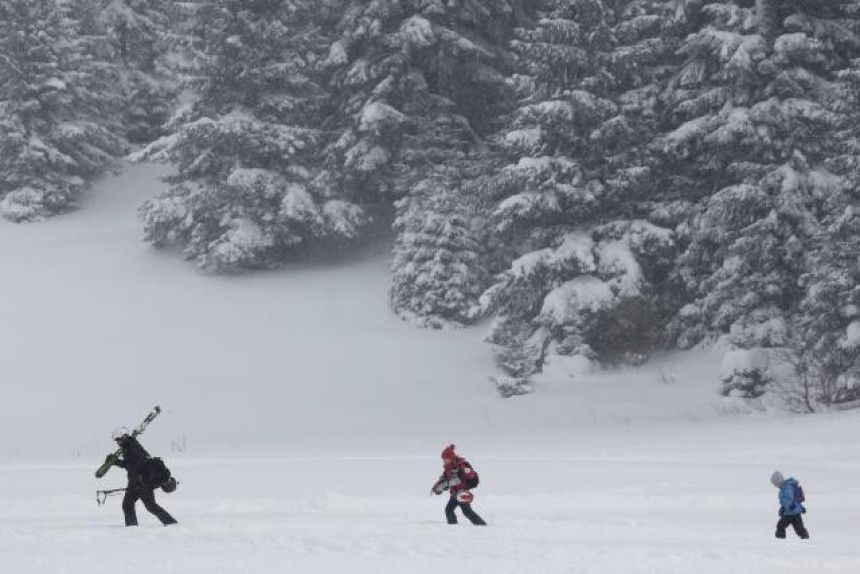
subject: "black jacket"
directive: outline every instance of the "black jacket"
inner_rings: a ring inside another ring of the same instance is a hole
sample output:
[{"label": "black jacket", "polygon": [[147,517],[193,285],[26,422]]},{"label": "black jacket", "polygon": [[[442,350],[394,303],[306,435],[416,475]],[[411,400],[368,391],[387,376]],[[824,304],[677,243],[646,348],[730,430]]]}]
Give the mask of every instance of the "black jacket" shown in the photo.
[{"label": "black jacket", "polygon": [[140,480],[146,475],[150,456],[135,437],[129,437],[121,443],[122,454],[122,458],[116,461],[116,465],[127,470],[128,476],[130,481]]}]

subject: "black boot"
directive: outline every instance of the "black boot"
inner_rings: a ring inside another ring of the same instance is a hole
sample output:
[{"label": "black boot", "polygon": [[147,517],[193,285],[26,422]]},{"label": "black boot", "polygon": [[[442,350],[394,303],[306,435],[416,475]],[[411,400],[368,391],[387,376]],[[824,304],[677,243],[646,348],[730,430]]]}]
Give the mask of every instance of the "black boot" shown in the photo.
[{"label": "black boot", "polygon": [[801,514],[793,518],[792,525],[796,534],[802,539],[809,539],[809,533],[805,527]]},{"label": "black boot", "polygon": [[150,489],[146,489],[140,494],[140,498],[147,510],[158,518],[164,526],[176,524],[177,522],[168,512],[159,505],[157,503],[154,496],[154,491]]},{"label": "black boot", "polygon": [[479,525],[486,526],[486,522],[471,508],[470,504],[461,504],[460,506],[462,510],[464,515],[470,520],[473,525]]},{"label": "black boot", "polygon": [[137,493],[130,489],[127,490],[122,503],[122,508],[124,515],[125,526],[137,526],[138,524],[136,513],[135,505],[138,498]]},{"label": "black boot", "polygon": [[452,496],[447,504],[445,508],[445,513],[446,519],[448,524],[456,525],[458,521],[454,511],[458,505],[456,498]]}]

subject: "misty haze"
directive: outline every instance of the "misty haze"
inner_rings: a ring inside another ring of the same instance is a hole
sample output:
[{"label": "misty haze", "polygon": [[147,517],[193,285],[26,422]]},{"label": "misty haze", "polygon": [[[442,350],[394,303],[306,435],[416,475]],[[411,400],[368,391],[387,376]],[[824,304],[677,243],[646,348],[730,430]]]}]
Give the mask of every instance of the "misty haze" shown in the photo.
[{"label": "misty haze", "polygon": [[274,574],[416,574],[460,570],[490,574],[681,574],[860,573],[855,524],[860,504],[860,132],[860,0],[0,0],[0,572],[18,574]]}]

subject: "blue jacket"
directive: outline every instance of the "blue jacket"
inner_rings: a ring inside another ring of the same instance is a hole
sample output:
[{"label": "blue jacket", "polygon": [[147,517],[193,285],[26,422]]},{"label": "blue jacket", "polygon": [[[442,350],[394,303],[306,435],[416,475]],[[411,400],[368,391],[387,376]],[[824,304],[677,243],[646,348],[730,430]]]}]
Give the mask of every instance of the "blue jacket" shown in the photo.
[{"label": "blue jacket", "polygon": [[796,492],[798,485],[797,479],[792,478],[785,479],[780,487],[778,498],[781,508],[781,516],[794,516],[802,514],[803,508],[800,502],[796,500]]}]

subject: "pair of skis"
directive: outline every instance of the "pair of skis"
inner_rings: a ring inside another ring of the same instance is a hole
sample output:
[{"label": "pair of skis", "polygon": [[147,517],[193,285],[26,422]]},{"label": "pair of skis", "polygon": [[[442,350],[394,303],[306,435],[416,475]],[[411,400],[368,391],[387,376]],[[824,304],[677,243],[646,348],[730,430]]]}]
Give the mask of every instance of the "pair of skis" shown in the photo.
[{"label": "pair of skis", "polygon": [[[113,453],[107,456],[104,463],[99,467],[95,473],[95,478],[102,478],[119,459],[122,453],[122,449],[120,448]],[[134,430],[131,435],[132,437],[136,437],[145,431],[147,427],[156,417],[161,411],[160,406],[156,405],[151,412],[147,414],[143,421]],[[108,492],[106,491],[98,491],[101,492]]]}]

